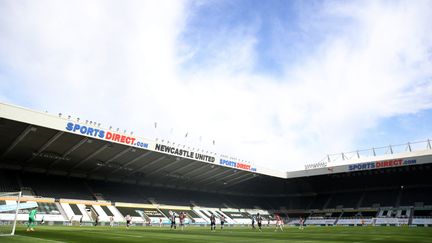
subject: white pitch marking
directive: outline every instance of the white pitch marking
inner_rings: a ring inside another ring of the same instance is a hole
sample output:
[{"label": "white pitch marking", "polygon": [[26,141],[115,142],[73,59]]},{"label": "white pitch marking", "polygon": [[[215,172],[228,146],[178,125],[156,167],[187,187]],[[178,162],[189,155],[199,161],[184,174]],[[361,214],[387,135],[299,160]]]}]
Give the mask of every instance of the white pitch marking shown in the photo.
[{"label": "white pitch marking", "polygon": [[36,237],[28,236],[18,235],[14,235],[20,237],[21,237],[34,239],[42,241],[54,242],[61,243],[65,243],[67,242],[61,241],[60,241],[45,239]]}]

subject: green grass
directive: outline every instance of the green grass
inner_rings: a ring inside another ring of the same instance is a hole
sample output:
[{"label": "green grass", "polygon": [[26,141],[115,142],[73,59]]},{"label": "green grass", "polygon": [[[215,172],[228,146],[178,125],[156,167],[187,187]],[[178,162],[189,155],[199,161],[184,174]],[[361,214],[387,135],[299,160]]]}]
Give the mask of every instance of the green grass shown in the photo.
[{"label": "green grass", "polygon": [[383,242],[390,242],[395,243],[399,242],[416,243],[432,243],[432,228],[415,227],[411,228],[407,227],[308,227],[303,230],[292,227],[285,227],[283,232],[274,232],[274,228],[264,228],[263,232],[241,227],[231,228],[226,228],[224,231],[210,232],[209,228],[199,227],[189,227],[183,231],[179,230],[169,230],[168,228],[150,227],[134,227],[127,229],[124,227],[91,227],[47,226],[38,226],[35,232],[26,232],[24,226],[19,226],[14,237],[5,236],[0,237],[0,242],[29,242],[33,243],[44,242],[88,242],[92,243],[105,242],[150,242],[154,243],[163,242],[186,242],[190,243],[199,242],[245,242],[249,243],[256,242],[281,242],[300,243],[335,242],[339,243],[370,242],[378,243]]}]

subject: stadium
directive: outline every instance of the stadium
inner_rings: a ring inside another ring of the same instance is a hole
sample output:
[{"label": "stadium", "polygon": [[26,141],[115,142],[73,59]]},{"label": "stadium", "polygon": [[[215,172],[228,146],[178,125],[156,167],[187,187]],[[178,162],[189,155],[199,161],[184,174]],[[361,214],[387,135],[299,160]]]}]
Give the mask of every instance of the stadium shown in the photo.
[{"label": "stadium", "polygon": [[[432,242],[432,157],[431,140],[328,156],[322,162],[305,166],[304,170],[287,172],[262,168],[237,159],[167,141],[153,141],[87,121],[35,111],[8,104],[0,103],[0,234],[16,236],[0,238],[2,242],[27,242],[31,240],[46,242],[181,242],[245,242],[415,242]],[[35,207],[38,211],[36,232],[25,231],[30,210]],[[209,231],[213,215],[216,221],[216,232]],[[262,233],[255,222],[259,213]],[[171,229],[173,214],[174,218],[176,229]],[[179,222],[179,215],[184,215],[183,222]],[[221,218],[225,225],[221,230]],[[128,218],[131,225],[125,226]]]}]

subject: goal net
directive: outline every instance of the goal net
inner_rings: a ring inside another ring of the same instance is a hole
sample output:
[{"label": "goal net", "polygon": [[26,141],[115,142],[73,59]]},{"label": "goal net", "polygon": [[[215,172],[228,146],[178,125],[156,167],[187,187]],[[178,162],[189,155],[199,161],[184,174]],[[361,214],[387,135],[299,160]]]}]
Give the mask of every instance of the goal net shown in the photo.
[{"label": "goal net", "polygon": [[7,236],[14,235],[18,217],[18,212],[22,206],[21,201],[21,192],[0,192],[0,236]]}]

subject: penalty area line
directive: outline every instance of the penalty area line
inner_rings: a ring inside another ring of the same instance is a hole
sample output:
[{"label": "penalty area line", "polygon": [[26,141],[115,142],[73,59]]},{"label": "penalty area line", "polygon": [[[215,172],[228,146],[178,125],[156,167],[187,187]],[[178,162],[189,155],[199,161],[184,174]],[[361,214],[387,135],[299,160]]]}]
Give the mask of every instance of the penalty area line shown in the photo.
[{"label": "penalty area line", "polygon": [[35,237],[30,236],[16,235],[18,234],[14,235],[17,237],[21,237],[26,238],[37,240],[44,242],[52,242],[63,243],[67,243],[63,241],[52,240]]},{"label": "penalty area line", "polygon": [[[123,236],[138,238],[142,238],[145,236],[133,234],[116,233],[112,232],[102,232],[105,235],[109,235],[120,236],[125,237]],[[90,230],[89,231],[85,231],[85,233],[97,234],[101,234],[101,232],[102,231],[98,231]]]}]

